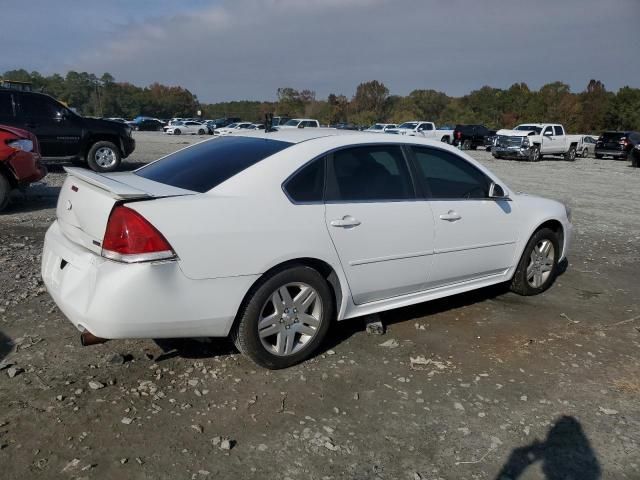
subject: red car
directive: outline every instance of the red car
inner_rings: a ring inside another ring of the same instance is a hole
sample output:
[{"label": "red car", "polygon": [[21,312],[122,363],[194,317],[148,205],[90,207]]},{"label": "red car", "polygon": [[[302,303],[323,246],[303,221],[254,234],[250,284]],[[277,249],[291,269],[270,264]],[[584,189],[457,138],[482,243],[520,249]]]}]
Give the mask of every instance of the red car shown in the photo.
[{"label": "red car", "polygon": [[27,131],[12,127],[0,125],[0,212],[8,205],[10,192],[16,188],[21,188],[44,177],[47,172],[46,168],[42,165],[39,145],[35,135]]}]

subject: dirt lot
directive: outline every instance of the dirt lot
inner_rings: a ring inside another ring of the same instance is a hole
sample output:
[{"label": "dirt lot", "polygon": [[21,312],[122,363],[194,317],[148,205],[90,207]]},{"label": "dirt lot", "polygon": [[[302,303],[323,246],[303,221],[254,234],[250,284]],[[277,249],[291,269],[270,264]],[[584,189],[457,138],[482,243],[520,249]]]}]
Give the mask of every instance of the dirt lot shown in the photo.
[{"label": "dirt lot", "polygon": [[[382,314],[388,332],[383,336],[368,335],[361,320],[336,324],[322,354],[307,363],[285,371],[271,372],[258,369],[238,354],[228,341],[116,341],[93,347],[81,348],[76,330],[55,307],[39,279],[39,261],[44,232],[54,218],[56,196],[64,175],[59,165],[53,165],[45,182],[16,197],[9,211],[0,217],[0,460],[3,479],[71,478],[434,479],[640,479],[640,243],[640,171],[611,160],[580,159],[573,163],[549,159],[533,164],[494,160],[486,152],[472,152],[513,188],[567,201],[573,208],[576,235],[567,270],[545,295],[525,298],[494,288]],[[137,136],[139,146],[128,162],[132,167],[198,140],[194,137],[170,137],[147,132]]]}]

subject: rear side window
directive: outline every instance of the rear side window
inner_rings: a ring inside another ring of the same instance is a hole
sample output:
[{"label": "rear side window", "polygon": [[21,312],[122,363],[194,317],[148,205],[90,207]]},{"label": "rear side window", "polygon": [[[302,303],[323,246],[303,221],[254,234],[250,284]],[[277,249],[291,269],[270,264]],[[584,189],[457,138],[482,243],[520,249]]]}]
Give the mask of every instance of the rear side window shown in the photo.
[{"label": "rear side window", "polygon": [[12,100],[12,96],[10,92],[4,92],[0,91],[0,117],[6,118],[10,118],[14,116],[13,104]]},{"label": "rear side window", "polygon": [[284,188],[290,199],[297,203],[319,202],[323,202],[325,170],[325,157],[317,159],[306,165],[292,176],[286,183]]},{"label": "rear side window", "polygon": [[330,159],[327,180],[327,201],[337,201],[342,202],[396,200],[411,199],[415,196],[408,168],[400,147],[395,145],[377,145],[348,148],[335,152]]},{"label": "rear side window", "polygon": [[25,117],[32,118],[54,119],[58,117],[62,114],[64,107],[45,95],[23,94],[20,99],[20,106],[22,113]]},{"label": "rear side window", "polygon": [[463,199],[488,198],[490,181],[486,175],[468,162],[454,154],[439,149],[431,148],[413,147],[417,166],[419,180],[423,183],[424,189],[430,193],[431,198]]},{"label": "rear side window", "polygon": [[288,142],[257,138],[237,137],[223,137],[216,139],[205,141],[188,148],[178,151],[135,171],[136,175],[161,183],[201,193],[208,191],[247,168],[276,153],[292,145]]}]

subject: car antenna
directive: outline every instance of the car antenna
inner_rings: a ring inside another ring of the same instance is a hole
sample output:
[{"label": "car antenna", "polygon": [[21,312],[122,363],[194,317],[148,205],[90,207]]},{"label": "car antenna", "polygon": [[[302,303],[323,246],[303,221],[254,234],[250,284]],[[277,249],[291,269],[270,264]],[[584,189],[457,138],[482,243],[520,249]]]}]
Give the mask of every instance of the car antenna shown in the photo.
[{"label": "car antenna", "polygon": [[273,113],[266,113],[265,116],[265,133],[272,131],[273,115],[274,117]]}]

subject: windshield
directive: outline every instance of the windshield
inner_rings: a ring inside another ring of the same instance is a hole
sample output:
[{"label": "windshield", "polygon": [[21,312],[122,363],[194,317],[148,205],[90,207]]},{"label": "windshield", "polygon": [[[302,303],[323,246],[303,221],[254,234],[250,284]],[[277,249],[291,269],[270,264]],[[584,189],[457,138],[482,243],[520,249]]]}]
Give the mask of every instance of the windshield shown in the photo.
[{"label": "windshield", "polygon": [[298,126],[301,121],[302,120],[292,119],[288,121],[283,125],[288,126],[294,126],[294,127]]},{"label": "windshield", "polygon": [[398,128],[405,129],[414,129],[417,127],[417,123],[415,122],[404,122],[406,123],[402,123]]},{"label": "windshield", "polygon": [[540,134],[543,128],[531,125],[520,125],[515,128],[515,130],[520,131],[534,131],[538,134]]},{"label": "windshield", "polygon": [[229,128],[236,128],[238,124],[236,123],[231,123],[233,124],[230,124],[226,127]]},{"label": "windshield", "polygon": [[190,147],[180,150],[157,161],[140,168],[134,172],[138,176],[161,183],[184,189],[203,193],[208,191],[247,168],[272,155],[292,145],[291,143],[261,138],[226,136],[196,144]]}]

